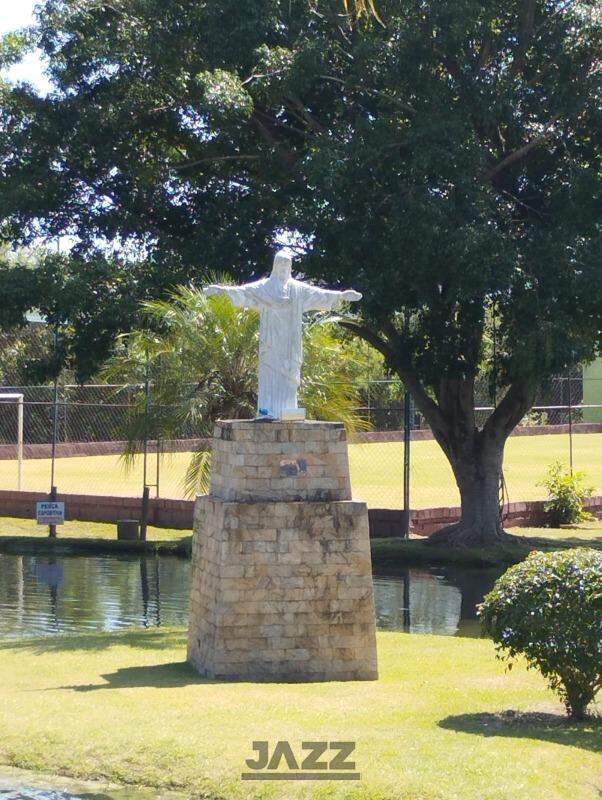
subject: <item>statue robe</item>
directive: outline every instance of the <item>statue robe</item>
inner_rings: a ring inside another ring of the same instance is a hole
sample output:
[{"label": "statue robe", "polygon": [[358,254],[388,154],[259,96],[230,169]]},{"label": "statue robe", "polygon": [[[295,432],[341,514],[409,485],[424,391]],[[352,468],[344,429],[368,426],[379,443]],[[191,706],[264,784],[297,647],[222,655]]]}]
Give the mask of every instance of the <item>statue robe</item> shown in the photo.
[{"label": "statue robe", "polygon": [[258,281],[237,287],[226,286],[221,288],[237,306],[254,309],[260,312],[259,373],[258,390],[258,412],[280,418],[283,412],[298,409],[298,392],[301,378],[302,352],[302,316],[304,312],[315,310],[331,310],[341,302],[343,292],[322,289],[291,278],[284,284],[272,276]]}]

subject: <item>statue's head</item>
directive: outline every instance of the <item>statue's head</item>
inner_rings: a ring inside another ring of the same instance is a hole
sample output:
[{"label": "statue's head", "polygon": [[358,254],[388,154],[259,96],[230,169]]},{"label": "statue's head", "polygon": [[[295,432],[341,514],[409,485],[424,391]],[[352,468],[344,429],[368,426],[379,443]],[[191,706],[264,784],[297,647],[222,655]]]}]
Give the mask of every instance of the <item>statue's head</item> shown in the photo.
[{"label": "statue's head", "polygon": [[292,259],[286,250],[281,250],[276,255],[274,259],[272,271],[272,276],[276,277],[280,281],[284,282],[291,278],[292,272]]}]

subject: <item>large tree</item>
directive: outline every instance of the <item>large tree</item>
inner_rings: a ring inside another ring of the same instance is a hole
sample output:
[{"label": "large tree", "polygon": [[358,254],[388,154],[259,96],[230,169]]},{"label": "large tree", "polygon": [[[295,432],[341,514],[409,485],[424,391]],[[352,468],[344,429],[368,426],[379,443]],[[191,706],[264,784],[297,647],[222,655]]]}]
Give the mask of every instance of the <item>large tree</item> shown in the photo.
[{"label": "large tree", "polygon": [[[380,350],[406,383],[453,468],[462,500],[462,522],[439,537],[454,543],[485,543],[503,538],[498,497],[505,439],[531,405],[539,384],[556,371],[592,356],[600,340],[602,301],[600,257],[599,63],[600,21],[594,0],[379,0],[379,18],[343,14],[340,0],[225,0],[206,4],[191,0],[47,0],[41,5],[36,33],[58,90],[43,100],[26,87],[5,88],[0,123],[0,216],[5,237],[69,231],[79,237],[82,256],[102,238],[147,256],[155,289],[223,267],[246,277],[264,269],[275,229],[298,230],[307,248],[301,269],[332,284],[352,285],[363,292],[362,320],[347,323]],[[475,378],[489,352],[495,410],[477,424],[474,409]]]}]

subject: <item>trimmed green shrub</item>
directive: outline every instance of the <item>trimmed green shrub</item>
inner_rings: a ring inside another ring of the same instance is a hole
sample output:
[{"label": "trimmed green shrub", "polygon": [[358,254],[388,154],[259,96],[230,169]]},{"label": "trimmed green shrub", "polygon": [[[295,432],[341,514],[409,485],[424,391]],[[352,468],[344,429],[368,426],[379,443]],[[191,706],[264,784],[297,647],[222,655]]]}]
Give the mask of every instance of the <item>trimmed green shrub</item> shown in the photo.
[{"label": "trimmed green shrub", "polygon": [[479,608],[484,629],[494,640],[499,658],[509,661],[509,668],[520,653],[525,657],[529,668],[539,670],[564,703],[571,718],[582,719],[589,704],[602,684],[602,553],[589,549],[578,548],[571,550],[548,553],[534,552],[524,561],[514,566],[500,577]]},{"label": "trimmed green shrub", "polygon": [[568,473],[561,461],[556,461],[549,467],[546,480],[541,484],[547,489],[550,499],[544,509],[550,514],[550,524],[553,528],[565,524],[572,524],[587,520],[592,518],[590,514],[584,511],[584,500],[593,495],[593,488],[585,485],[585,474],[581,472]]}]

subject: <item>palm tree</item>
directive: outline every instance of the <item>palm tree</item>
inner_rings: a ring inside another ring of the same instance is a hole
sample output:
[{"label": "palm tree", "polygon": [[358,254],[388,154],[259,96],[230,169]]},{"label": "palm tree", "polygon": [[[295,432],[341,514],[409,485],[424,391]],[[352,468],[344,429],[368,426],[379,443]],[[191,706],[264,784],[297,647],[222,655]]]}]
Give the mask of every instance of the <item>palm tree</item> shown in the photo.
[{"label": "palm tree", "polygon": [[[103,370],[102,378],[115,383],[137,384],[133,406],[123,433],[128,443],[125,457],[131,461],[145,439],[165,440],[186,436],[205,437],[210,436],[214,420],[218,418],[251,418],[255,415],[259,320],[255,312],[235,307],[226,296],[207,296],[193,287],[179,287],[165,300],[150,301],[142,304],[147,327],[122,336],[113,355]],[[360,404],[359,391],[354,379],[361,367],[357,361],[371,356],[337,334],[335,322],[316,317],[304,327],[305,362],[300,396],[310,418],[342,421],[350,432],[367,429],[370,425],[356,410]],[[205,449],[193,453],[183,482],[187,497],[207,489],[211,456]],[[150,394],[143,389],[150,382]]]}]

